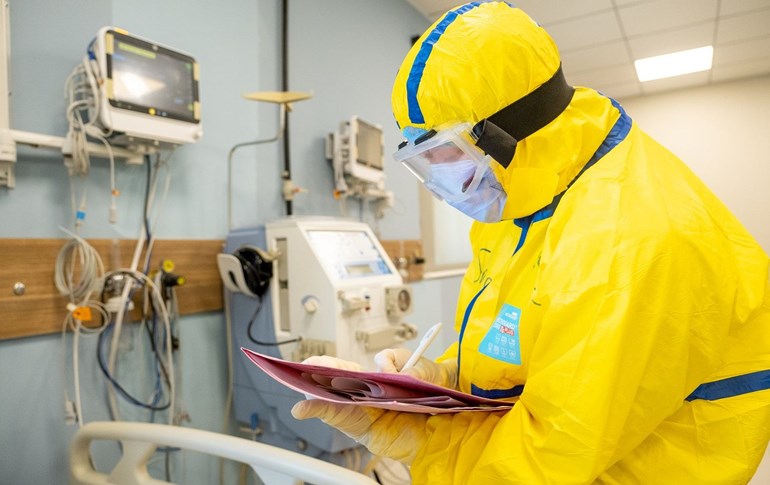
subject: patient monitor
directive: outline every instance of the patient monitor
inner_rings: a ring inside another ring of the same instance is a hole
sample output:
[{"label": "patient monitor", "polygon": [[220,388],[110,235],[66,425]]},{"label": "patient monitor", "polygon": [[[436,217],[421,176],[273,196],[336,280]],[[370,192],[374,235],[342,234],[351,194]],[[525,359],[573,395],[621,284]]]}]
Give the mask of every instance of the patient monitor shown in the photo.
[{"label": "patient monitor", "polygon": [[196,60],[191,56],[178,50],[169,48],[114,27],[105,27],[100,29],[89,49],[89,59],[98,66],[92,71],[99,85],[98,123],[114,144],[125,144],[155,142],[174,144],[194,143],[202,137],[198,83],[199,69]]},{"label": "patient monitor", "polygon": [[252,364],[239,352],[240,346],[287,360],[300,361],[312,355],[329,355],[360,363],[364,369],[373,368],[373,356],[381,349],[398,346],[416,336],[416,327],[402,320],[411,310],[411,291],[369,227],[365,223],[329,218],[292,218],[271,223],[264,227],[234,230],[227,238],[226,253],[232,253],[244,246],[260,247],[275,258],[269,289],[262,297],[249,296],[247,292],[238,292],[238,287],[227,271],[223,272],[226,287],[235,290],[230,301],[233,329],[235,382],[234,395],[235,414],[238,421],[259,430],[261,441],[312,455],[333,458],[330,454],[356,446],[352,440],[316,420],[297,421],[290,414],[291,406],[305,397],[275,382]]}]

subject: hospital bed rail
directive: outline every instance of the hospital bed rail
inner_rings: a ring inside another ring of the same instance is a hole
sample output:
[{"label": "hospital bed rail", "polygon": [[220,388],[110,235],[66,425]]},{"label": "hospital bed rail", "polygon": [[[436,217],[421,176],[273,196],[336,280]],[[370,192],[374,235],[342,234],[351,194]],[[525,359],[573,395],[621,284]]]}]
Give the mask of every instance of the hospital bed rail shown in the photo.
[{"label": "hospital bed rail", "polygon": [[[170,483],[151,477],[147,469],[147,462],[158,446],[179,448],[221,457],[249,465],[266,485],[294,485],[306,482],[318,485],[376,485],[375,481],[364,475],[343,467],[287,450],[241,438],[208,431],[169,425],[131,422],[92,422],[85,425],[75,433],[70,446],[70,477],[72,485],[166,485]],[[93,468],[90,457],[90,445],[93,440],[112,440],[122,442],[122,456],[109,475],[99,472]]]}]

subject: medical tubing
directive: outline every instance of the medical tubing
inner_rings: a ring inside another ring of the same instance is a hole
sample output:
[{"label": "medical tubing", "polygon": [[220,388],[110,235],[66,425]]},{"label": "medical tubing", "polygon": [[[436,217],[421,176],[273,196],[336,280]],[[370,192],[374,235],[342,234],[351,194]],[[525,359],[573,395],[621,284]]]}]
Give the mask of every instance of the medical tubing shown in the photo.
[{"label": "medical tubing", "polygon": [[[152,236],[145,252],[145,259],[144,266],[148,271],[153,247],[156,240],[156,228],[168,195],[172,176],[170,165],[170,160],[173,154],[173,149],[165,160],[159,159],[156,165],[155,176],[155,187],[152,192],[153,196],[150,209],[154,209],[154,217],[150,226]],[[156,203],[154,199],[157,192],[157,185],[159,178],[159,167],[165,167],[166,173],[163,190],[160,201]]]},{"label": "medical tubing", "polygon": [[[230,434],[229,424],[231,408],[233,401],[233,388],[234,384],[233,367],[232,323],[230,307],[231,297],[231,292],[225,288],[224,293],[224,306],[226,339],[227,367],[227,393],[224,408],[222,431],[225,434]],[[219,464],[219,484],[224,485],[224,457],[220,457]]]},{"label": "medical tubing", "polygon": [[156,363],[160,365],[160,372],[158,376],[159,377],[161,372],[167,384],[170,388],[170,381],[167,370],[160,356],[157,339],[158,332],[157,325],[157,311],[154,303],[150,300],[150,306],[153,312],[152,321],[152,327],[150,327],[149,322],[144,318],[144,324],[145,328],[148,333],[148,337],[150,341],[151,349],[155,357]]},{"label": "medical tubing", "polygon": [[116,186],[115,164],[115,160],[112,148],[109,142],[100,134],[92,133],[89,135],[98,140],[104,145],[107,152],[110,165],[110,204],[108,216],[109,222],[113,224],[117,223],[117,197],[119,193]]},{"label": "medical tubing", "polygon": [[[72,236],[59,251],[55,264],[55,270],[54,279],[55,285],[60,293],[69,297],[71,303],[78,303],[88,300],[92,292],[96,290],[104,271],[103,263],[97,251],[83,238],[65,229],[60,227],[62,231]],[[74,280],[76,256],[80,258],[80,278],[76,283]],[[69,262],[70,267],[68,272],[64,266]]]},{"label": "medical tubing", "polygon": [[116,182],[115,159],[111,145],[106,139],[102,133],[102,129],[94,125],[94,122],[98,116],[100,104],[100,97],[98,87],[99,81],[92,70],[95,65],[89,58],[89,56],[85,56],[81,64],[83,73],[85,75],[89,89],[86,99],[86,106],[88,117],[87,123],[83,124],[80,118],[81,124],[82,137],[79,141],[83,143],[79,148],[79,153],[83,153],[86,160],[88,160],[90,166],[90,156],[88,152],[86,135],[98,140],[105,146],[110,164],[110,204],[108,214],[108,219],[111,224],[117,223],[117,198],[119,193],[117,189]]},{"label": "medical tubing", "polygon": [[84,422],[82,412],[82,404],[80,388],[79,369],[79,341],[81,322],[76,319],[76,326],[73,335],[73,350],[72,348],[73,356],[73,381],[75,389],[75,404],[78,427],[82,427]]},{"label": "medical tubing", "polygon": [[161,406],[155,406],[145,403],[134,397],[126,390],[108,370],[104,361],[104,357],[102,349],[103,345],[103,341],[102,337],[108,332],[100,334],[97,346],[97,361],[102,372],[108,380],[118,391],[124,399],[133,404],[140,407],[156,411],[168,409],[171,405],[170,396],[168,401]]},{"label": "medical tubing", "polygon": [[74,319],[72,312],[78,307],[71,307],[68,312],[63,322],[62,327],[61,339],[62,359],[63,393],[65,404],[70,402],[69,394],[67,390],[68,384],[67,372],[66,339],[66,329],[71,328],[73,332],[72,361],[73,361],[73,383],[75,395],[74,407],[75,417],[77,423],[79,427],[83,427],[84,421],[82,410],[79,374],[79,333],[83,332],[87,334],[101,334],[105,329],[109,321],[109,316],[106,310],[100,302],[89,300],[81,303],[81,306],[87,306],[98,311],[101,315],[103,324],[95,329],[90,329],[82,326],[79,320]]},{"label": "medical tubing", "polygon": [[[153,195],[156,188],[153,183],[152,165],[150,155],[145,155],[144,160],[146,168],[146,179],[145,194],[143,206],[143,223],[144,231],[147,236],[145,243],[145,259],[143,267],[143,271],[145,274],[149,272],[149,267],[151,256],[151,248],[154,243],[154,235],[150,228],[149,213],[151,186]],[[157,168],[155,176],[157,177]]]},{"label": "medical tubing", "polygon": [[[119,299],[118,311],[116,312],[109,356],[107,366],[107,374],[113,375],[115,371],[115,365],[124,316],[128,305],[133,284],[134,283],[127,279]],[[117,421],[121,420],[120,414],[115,393],[115,382],[108,377],[109,382],[113,385],[107,385],[108,401],[111,414],[113,420]]]},{"label": "medical tubing", "polygon": [[[118,308],[115,318],[114,328],[108,361],[108,370],[110,374],[114,373],[115,363],[117,355],[118,344],[122,328],[123,319],[125,313],[132,284],[131,282],[127,282],[120,296]],[[142,227],[135,248],[130,268],[131,273],[135,273],[141,253],[142,248],[146,239],[146,235],[144,227]],[[115,397],[114,389],[108,384],[107,389],[108,401],[112,417],[115,421],[120,421],[119,411]]]},{"label": "medical tubing", "polygon": [[[129,300],[132,284],[129,280],[125,285],[120,301],[122,302],[116,315],[110,351],[110,357],[113,361],[108,361],[106,368],[109,382],[113,384],[107,386],[110,410],[114,420],[119,421],[120,417],[115,392],[116,380],[110,379],[114,374],[115,358],[117,353],[118,343],[116,337],[122,328],[122,323],[127,304]],[[142,273],[135,271],[123,272],[143,281],[151,288],[151,297],[156,299],[156,303],[160,302],[161,315],[165,328],[166,333],[170,335],[170,322],[159,289],[151,279]],[[169,414],[169,424],[173,424],[173,413],[175,398],[175,388],[173,358],[171,346],[171,338],[166,340],[167,365],[166,370],[168,374],[169,394],[169,403],[172,410]]]},{"label": "medical tubing", "polygon": [[[130,294],[132,284],[129,280],[125,286],[120,300],[121,304],[116,315],[110,350],[110,359],[107,364],[107,371],[111,376],[114,375],[115,361],[117,354],[118,342],[119,334],[122,328],[122,324]],[[141,272],[132,271],[128,273],[135,278],[143,280],[146,285],[150,285],[151,291],[151,296],[161,303],[157,306],[161,308],[161,314],[167,335],[170,334],[170,322],[159,290],[152,280]],[[173,413],[175,398],[175,391],[173,358],[171,346],[171,339],[166,339],[167,364],[166,369],[168,374],[169,388],[169,402],[172,411],[169,414],[169,424],[173,424]],[[107,385],[110,410],[114,420],[119,421],[120,419],[119,409],[117,404],[114,385],[118,382],[110,380],[113,385]]]},{"label": "medical tubing", "polygon": [[[160,401],[163,392],[163,388],[161,376],[161,370],[163,379],[170,390],[171,385],[168,374],[158,351],[158,339],[157,312],[154,305],[149,297],[149,286],[145,284],[145,298],[143,325],[147,331],[148,339],[149,339],[154,358],[153,362],[156,376],[155,388],[153,394],[152,404],[157,405]],[[146,316],[149,312],[151,307],[153,312],[152,319],[152,328],[150,328],[148,320]],[[160,271],[154,279],[156,286],[160,284]],[[155,412],[153,409],[150,414],[150,422],[155,422]]]},{"label": "medical tubing", "polygon": [[[120,297],[117,314],[115,320],[115,328],[110,348],[110,353],[108,361],[108,371],[112,374],[114,371],[119,339],[122,331],[122,325],[124,316],[127,306],[132,284],[130,282],[126,284]],[[142,224],[139,237],[137,241],[131,263],[130,270],[134,275],[140,275],[146,278],[146,276],[136,271],[138,267],[143,248],[147,239],[147,232],[144,224]],[[107,386],[109,406],[114,420],[120,420],[119,412],[113,388],[109,385]],[[154,184],[152,189],[147,196],[147,203],[148,207],[152,207],[156,187]]]},{"label": "medical tubing", "polygon": [[89,170],[90,161],[87,148],[86,131],[86,123],[83,119],[81,112],[85,111],[90,116],[92,103],[89,99],[89,95],[94,96],[90,82],[87,86],[88,79],[85,65],[81,63],[76,66],[68,77],[65,83],[65,95],[68,99],[68,105],[66,111],[66,116],[69,126],[67,138],[71,143],[71,163],[68,167],[70,176],[76,175],[86,175]]},{"label": "medical tubing", "polygon": [[[162,376],[166,383],[166,385],[170,387],[168,373],[158,351],[157,338],[157,320],[155,316],[153,316],[152,328],[147,320],[145,320],[144,324],[155,360],[156,368],[156,387]],[[162,394],[162,389],[160,391]]]}]

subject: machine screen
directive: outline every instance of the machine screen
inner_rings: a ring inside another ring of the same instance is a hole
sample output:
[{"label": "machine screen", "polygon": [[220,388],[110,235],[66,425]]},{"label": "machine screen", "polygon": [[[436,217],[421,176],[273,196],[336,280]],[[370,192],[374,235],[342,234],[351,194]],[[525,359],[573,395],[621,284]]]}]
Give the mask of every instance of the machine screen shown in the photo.
[{"label": "machine screen", "polygon": [[312,247],[318,257],[326,267],[338,279],[348,279],[384,275],[391,274],[391,270],[383,256],[365,231],[309,230],[307,234]]},{"label": "machine screen", "polygon": [[358,119],[358,133],[356,142],[357,144],[358,162],[372,168],[382,170],[383,166],[382,141],[382,131],[378,128]]},{"label": "machine screen", "polygon": [[116,32],[114,36],[114,49],[108,65],[109,76],[112,80],[113,97],[109,102],[117,107],[185,121],[196,122],[194,103],[198,100],[197,87],[194,71],[194,60],[186,56]]}]

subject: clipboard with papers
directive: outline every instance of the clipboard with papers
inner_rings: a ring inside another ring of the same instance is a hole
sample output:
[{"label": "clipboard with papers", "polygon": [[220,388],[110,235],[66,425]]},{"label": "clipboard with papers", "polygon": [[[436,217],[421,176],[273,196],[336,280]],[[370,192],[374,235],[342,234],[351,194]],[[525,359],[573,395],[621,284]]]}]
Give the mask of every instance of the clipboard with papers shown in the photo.
[{"label": "clipboard with papers", "polygon": [[337,403],[374,407],[399,411],[432,414],[478,411],[483,412],[505,411],[511,408],[515,403],[485,398],[464,393],[432,384],[404,374],[356,371],[291,362],[242,348],[243,352],[254,364],[271,377],[283,385],[309,397]]}]

